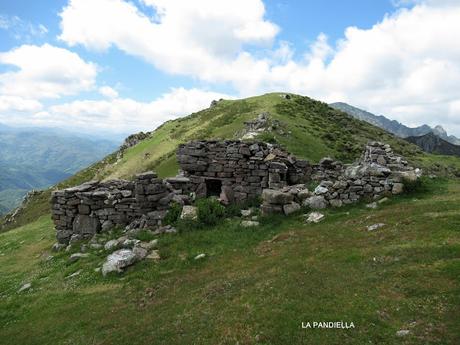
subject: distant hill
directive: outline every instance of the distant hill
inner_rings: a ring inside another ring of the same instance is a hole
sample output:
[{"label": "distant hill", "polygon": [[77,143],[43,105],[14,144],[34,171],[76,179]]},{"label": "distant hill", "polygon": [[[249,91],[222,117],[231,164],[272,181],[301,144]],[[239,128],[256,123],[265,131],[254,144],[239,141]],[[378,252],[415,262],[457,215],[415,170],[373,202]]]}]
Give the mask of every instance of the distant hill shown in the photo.
[{"label": "distant hill", "polygon": [[452,144],[436,135],[432,131],[422,136],[411,136],[404,139],[422,148],[426,152],[445,155],[449,155],[460,156],[460,146]]},{"label": "distant hill", "polygon": [[60,133],[56,130],[12,128],[0,124],[0,214],[7,212],[17,206],[28,190],[46,188],[72,175],[76,172],[99,160],[117,148],[117,143],[113,141],[86,138],[74,133],[64,132]]},{"label": "distant hill", "polygon": [[391,133],[403,138],[423,136],[424,135],[431,132],[444,140],[456,145],[460,145],[460,140],[453,135],[449,136],[442,126],[437,125],[434,129],[427,125],[423,125],[415,128],[408,127],[395,120],[391,120],[381,115],[376,115],[342,102],[338,102],[330,104],[331,107],[343,111],[356,118],[369,123],[386,130]]}]

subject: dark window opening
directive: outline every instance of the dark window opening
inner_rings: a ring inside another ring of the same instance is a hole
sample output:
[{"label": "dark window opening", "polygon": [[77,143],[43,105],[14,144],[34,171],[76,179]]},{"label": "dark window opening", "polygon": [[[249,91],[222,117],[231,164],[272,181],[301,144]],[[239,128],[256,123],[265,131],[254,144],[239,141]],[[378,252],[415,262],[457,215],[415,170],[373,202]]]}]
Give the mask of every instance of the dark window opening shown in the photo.
[{"label": "dark window opening", "polygon": [[213,179],[207,179],[206,182],[206,196],[209,197],[214,196],[219,197],[221,193],[222,189],[222,182],[221,180]]}]

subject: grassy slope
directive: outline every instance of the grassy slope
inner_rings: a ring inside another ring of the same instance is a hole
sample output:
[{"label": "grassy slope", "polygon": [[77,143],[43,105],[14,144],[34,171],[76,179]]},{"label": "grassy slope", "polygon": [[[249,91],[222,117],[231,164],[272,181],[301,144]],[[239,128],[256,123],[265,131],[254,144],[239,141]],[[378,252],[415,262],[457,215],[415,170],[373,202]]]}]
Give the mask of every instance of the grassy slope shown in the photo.
[{"label": "grassy slope", "polygon": [[[300,157],[316,162],[321,158],[328,155],[347,162],[352,161],[360,155],[366,142],[378,139],[389,143],[399,153],[409,158],[413,164],[442,175],[447,171],[454,173],[460,170],[460,159],[455,157],[430,155],[424,153],[416,146],[409,143],[365,122],[357,120],[346,114],[329,107],[327,104],[313,100],[307,97],[294,96],[289,100],[284,99],[281,93],[272,93],[240,100],[224,100],[219,102],[217,106],[200,111],[183,118],[168,122],[156,129],[152,137],[127,150],[121,160],[117,161],[115,155],[111,155],[102,161],[93,165],[60,184],[58,188],[76,185],[92,179],[130,178],[136,173],[151,169],[156,170],[161,177],[174,176],[178,168],[174,151],[180,143],[195,139],[228,138],[235,138],[237,133],[243,129],[245,121],[256,118],[261,112],[268,111],[273,119],[280,121],[284,134],[274,133],[274,138],[289,151]],[[8,226],[3,230],[7,230],[17,226],[24,225],[46,213],[49,205],[44,201],[51,195],[49,189],[38,200],[34,200],[21,214],[15,224]]]},{"label": "grassy slope", "polygon": [[[258,338],[261,344],[459,344],[460,292],[460,184],[456,180],[440,181],[429,183],[429,190],[417,195],[396,198],[375,211],[359,206],[327,211],[325,222],[315,225],[303,224],[299,216],[265,219],[258,229],[241,229],[236,221],[229,221],[216,228],[160,237],[160,253],[164,259],[159,263],[143,262],[131,268],[123,275],[103,278],[93,270],[103,261],[104,254],[92,252],[91,257],[70,265],[65,262],[70,253],[54,254],[53,260],[47,261],[54,235],[49,217],[43,217],[31,224],[0,235],[0,314],[1,344],[236,344],[254,344]],[[355,323],[355,330],[300,330],[301,321],[330,321],[341,320]],[[365,226],[378,222],[387,223],[385,227],[373,232],[366,231]],[[404,339],[395,338],[395,331],[408,328],[412,333]],[[16,292],[24,282],[31,282],[34,290],[21,293]],[[198,262],[191,258],[203,251],[209,258]],[[79,269],[82,274],[73,278],[65,277]],[[278,234],[283,234],[274,242],[266,242]]]}]

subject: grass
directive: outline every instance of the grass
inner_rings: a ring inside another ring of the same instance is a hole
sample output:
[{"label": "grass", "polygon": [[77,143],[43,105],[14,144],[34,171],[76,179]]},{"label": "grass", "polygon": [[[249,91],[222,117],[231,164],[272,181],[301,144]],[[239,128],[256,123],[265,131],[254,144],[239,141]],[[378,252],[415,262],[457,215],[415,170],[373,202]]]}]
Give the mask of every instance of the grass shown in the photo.
[{"label": "grass", "polygon": [[[93,270],[101,264],[106,254],[92,251],[90,257],[71,264],[66,263],[70,253],[50,253],[55,257],[47,260],[54,236],[50,219],[45,216],[25,226],[0,235],[0,344],[315,344],[458,344],[460,340],[460,208],[460,184],[458,180],[428,180],[424,191],[392,199],[375,210],[370,210],[361,205],[326,211],[326,221],[313,225],[303,223],[301,216],[261,218],[261,227],[248,229],[241,227],[237,218],[228,219],[217,226],[159,237],[159,247],[162,260],[158,263],[144,261],[128,269],[125,273],[104,278]],[[354,322],[356,328],[347,330],[301,330],[301,321],[341,321]],[[379,222],[386,223],[384,227],[372,232],[366,231],[366,226]],[[18,293],[19,286],[27,282],[32,283],[32,290]],[[401,329],[410,329],[408,337],[397,338],[394,333]],[[200,261],[192,260],[199,253],[206,253],[206,258]],[[77,271],[82,272],[72,279],[67,276]]]}]

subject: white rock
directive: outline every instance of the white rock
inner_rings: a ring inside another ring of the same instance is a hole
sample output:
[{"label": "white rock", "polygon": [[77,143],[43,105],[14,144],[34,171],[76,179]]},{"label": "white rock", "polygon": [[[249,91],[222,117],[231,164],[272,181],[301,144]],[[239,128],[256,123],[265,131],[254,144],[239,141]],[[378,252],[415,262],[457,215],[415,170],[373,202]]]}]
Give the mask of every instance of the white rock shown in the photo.
[{"label": "white rock", "polygon": [[410,332],[409,330],[400,330],[396,332],[396,336],[401,337],[407,336]]},{"label": "white rock", "polygon": [[132,250],[126,249],[120,249],[111,254],[107,257],[106,261],[103,265],[102,269],[102,273],[105,277],[105,275],[111,272],[121,272],[123,268],[127,267],[135,263],[137,258],[136,254]]},{"label": "white rock", "polygon": [[155,239],[149,242],[142,242],[137,245],[147,250],[150,250],[156,248],[158,244],[158,239]]},{"label": "white rock", "polygon": [[77,276],[80,275],[81,271],[82,270],[79,270],[67,276],[66,279],[69,279]]},{"label": "white rock", "polygon": [[308,198],[303,201],[303,206],[306,206],[311,208],[312,209],[323,209],[327,207],[327,203],[326,199],[322,196],[313,196]]},{"label": "white rock", "polygon": [[250,220],[244,220],[241,222],[241,226],[244,227],[252,227],[259,226],[259,222]]},{"label": "white rock", "polygon": [[383,223],[378,223],[376,224],[372,224],[374,225],[367,226],[367,230],[369,231],[373,231],[378,229],[386,225]]},{"label": "white rock", "polygon": [[181,216],[180,214],[180,219],[187,219],[196,220],[197,218],[197,208],[194,206],[187,205],[182,208]]},{"label": "white rock", "polygon": [[194,260],[198,260],[202,259],[206,257],[206,254],[203,253],[198,255],[194,258]]},{"label": "white rock", "polygon": [[244,217],[248,217],[252,214],[252,210],[250,209],[246,209],[248,210],[241,210],[241,215]]},{"label": "white rock", "polygon": [[319,195],[321,195],[327,193],[329,191],[328,188],[324,187],[320,185],[316,187],[314,191],[314,194]]},{"label": "white rock", "polygon": [[75,253],[70,256],[69,261],[71,263],[78,261],[80,258],[84,258],[89,257],[89,254],[87,253]]},{"label": "white rock", "polygon": [[25,291],[31,288],[32,284],[31,286],[31,283],[27,283],[23,285],[23,287],[22,285],[18,291],[18,293]]},{"label": "white rock", "polygon": [[312,213],[308,214],[308,218],[305,220],[309,223],[318,223],[323,220],[325,216],[322,214],[318,212],[310,212]]},{"label": "white rock", "polygon": [[366,205],[366,207],[371,209],[375,209],[377,208],[377,204],[376,202],[372,202],[372,203]]},{"label": "white rock", "polygon": [[160,254],[159,256],[159,251],[157,250],[153,250],[150,254],[146,256],[146,259],[153,260],[157,261],[161,259]]}]

